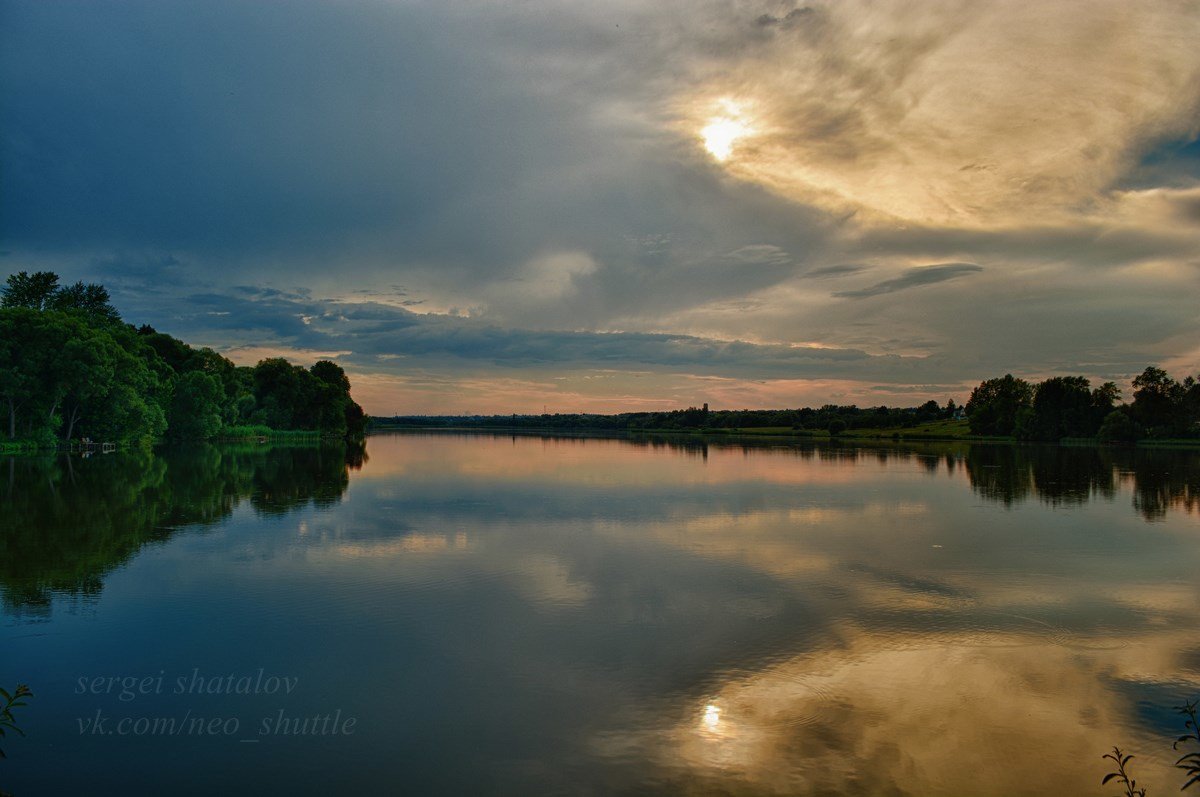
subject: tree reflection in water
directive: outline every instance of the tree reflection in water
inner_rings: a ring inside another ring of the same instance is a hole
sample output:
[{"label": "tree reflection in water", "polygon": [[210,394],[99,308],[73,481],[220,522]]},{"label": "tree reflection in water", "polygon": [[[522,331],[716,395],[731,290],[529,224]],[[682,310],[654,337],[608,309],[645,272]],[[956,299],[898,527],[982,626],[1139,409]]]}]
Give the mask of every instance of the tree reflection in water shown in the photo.
[{"label": "tree reflection in water", "polygon": [[10,458],[0,463],[0,495],[5,509],[0,514],[0,600],[7,611],[29,613],[47,612],[53,592],[86,597],[98,595],[105,575],[125,562],[147,544],[163,541],[184,528],[213,526],[229,516],[246,500],[261,516],[282,515],[308,506],[327,507],[339,502],[349,482],[349,470],[361,468],[367,458],[364,444],[329,443],[316,446],[193,446],[154,452],[140,451],[84,459],[75,456]]},{"label": "tree reflection in water", "polygon": [[[364,444],[328,444],[302,447],[201,446],[82,459],[78,457],[14,457],[0,462],[0,492],[5,506],[0,518],[0,597],[6,609],[33,612],[49,607],[51,593],[91,596],[99,594],[104,576],[149,543],[166,540],[182,528],[217,524],[245,501],[262,516],[280,516],[307,506],[326,507],[338,504],[349,482],[349,471],[361,469],[367,457]],[[1170,510],[1200,512],[1200,451],[1056,446],[983,445],[956,443],[881,444],[858,442],[850,445],[646,437],[625,440],[629,445],[671,449],[707,459],[710,448],[754,450],[783,448],[798,459],[847,464],[862,462],[910,462],[929,473],[964,471],[973,490],[982,498],[1011,507],[1034,498],[1050,506],[1081,505],[1095,498],[1113,499],[1123,484],[1131,489],[1134,509],[1147,521],[1162,520]]]}]

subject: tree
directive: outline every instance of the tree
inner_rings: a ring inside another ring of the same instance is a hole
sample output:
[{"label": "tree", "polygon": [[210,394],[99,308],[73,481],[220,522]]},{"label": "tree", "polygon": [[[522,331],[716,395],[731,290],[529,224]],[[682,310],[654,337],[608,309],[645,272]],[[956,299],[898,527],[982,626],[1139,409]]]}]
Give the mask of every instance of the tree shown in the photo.
[{"label": "tree", "polygon": [[1196,427],[1200,422],[1200,381],[1189,375],[1182,384],[1184,391],[1182,402],[1183,413],[1187,424],[1192,432],[1196,431]]},{"label": "tree", "polygon": [[52,272],[19,273],[8,276],[5,284],[0,290],[0,307],[39,310],[51,310],[80,313],[93,323],[111,323],[120,321],[119,315],[112,305],[108,291],[100,284],[86,284],[81,281],[65,287],[59,287],[59,276]]},{"label": "tree", "polygon": [[324,383],[331,386],[348,395],[350,390],[350,382],[343,369],[335,363],[329,360],[320,360],[312,366],[310,370],[312,374]]},{"label": "tree", "polygon": [[974,389],[966,405],[966,409],[972,434],[1005,436],[1014,434],[1017,412],[1020,408],[1031,406],[1033,391],[1029,383],[1008,374],[1003,377],[984,381]]},{"label": "tree", "polygon": [[222,425],[221,404],[224,394],[222,387],[214,376],[200,371],[193,371],[178,377],[167,420],[171,436],[181,439],[206,439],[216,436]]},{"label": "tree", "polygon": [[1139,430],[1129,414],[1120,410],[1114,410],[1106,416],[1098,432],[1098,438],[1101,442],[1110,443],[1131,443],[1136,441],[1139,435]]},{"label": "tree", "polygon": [[317,428],[327,434],[345,435],[349,430],[352,400],[350,396],[350,381],[341,367],[329,360],[322,360],[313,365],[309,372],[320,383],[317,392],[317,411],[316,416]]},{"label": "tree", "polygon": [[73,439],[79,432],[115,440],[136,438],[161,433],[163,425],[161,408],[156,404],[159,380],[148,362],[130,349],[121,327],[96,327],[74,313],[13,308],[0,310],[0,327],[4,342],[0,347],[0,389],[8,406],[10,436],[16,437],[19,431],[28,439],[54,437],[60,429],[64,439]]},{"label": "tree", "polygon": [[58,290],[58,275],[51,272],[36,272],[32,274],[23,271],[8,276],[5,286],[0,289],[0,307],[9,308],[24,308],[36,310],[50,309],[50,305]]},{"label": "tree", "polygon": [[1134,396],[1133,409],[1134,415],[1145,427],[1162,431],[1172,430],[1180,424],[1181,419],[1178,412],[1182,405],[1185,389],[1167,374],[1163,369],[1152,366],[1147,368],[1133,380]]},{"label": "tree", "polygon": [[58,436],[69,440],[84,435],[113,441],[162,435],[170,418],[172,437],[211,437],[224,424],[264,422],[276,429],[318,429],[328,434],[361,434],[366,424],[365,413],[350,397],[350,382],[339,365],[323,360],[308,370],[278,358],[263,361],[255,369],[240,367],[210,348],[196,349],[151,327],[122,324],[103,285],[79,283],[60,288],[58,275],[48,272],[11,274],[0,289],[0,416],[0,427],[9,437],[49,444]]},{"label": "tree", "polygon": [[34,312],[23,309],[0,309],[0,397],[7,412],[9,439],[16,439],[18,414],[36,394],[36,380],[37,372],[29,368],[25,356],[29,342],[26,338]]},{"label": "tree", "polygon": [[[924,422],[938,419],[942,411],[940,407],[936,401],[931,399],[918,407],[917,412],[918,420]],[[879,408],[886,413],[886,407]]]},{"label": "tree", "polygon": [[52,405],[50,413],[61,410],[63,418],[63,440],[73,439],[75,429],[89,408],[101,404],[106,396],[113,391],[117,369],[117,360],[128,355],[110,338],[93,329],[84,326],[70,331],[51,373],[58,375],[54,382],[54,392],[47,394],[54,398],[57,406]]},{"label": "tree", "polygon": [[120,322],[120,316],[111,303],[108,291],[102,285],[77,282],[75,284],[59,289],[52,295],[47,303],[46,309],[51,309],[68,312],[77,312],[83,315],[91,322],[101,324]]},{"label": "tree", "polygon": [[74,407],[77,398],[96,389],[88,371],[98,370],[96,384],[108,377],[101,371],[103,343],[87,325],[62,313],[36,311],[25,307],[0,310],[3,317],[4,337],[8,343],[6,361],[0,368],[6,377],[10,415],[10,431],[16,432],[19,420],[23,419],[23,436],[32,439],[52,435],[62,423],[61,409],[68,399]]},{"label": "tree", "polygon": [[1089,437],[1097,430],[1093,425],[1094,415],[1094,399],[1088,379],[1076,376],[1052,377],[1038,384],[1035,390],[1032,406],[1032,414],[1026,426],[1018,436],[1028,439],[1057,441],[1063,437]]},{"label": "tree", "polygon": [[258,408],[255,413],[255,420],[276,429],[312,428],[303,424],[303,409],[310,397],[304,379],[308,372],[293,365],[283,358],[268,358],[258,363],[254,368],[253,374],[254,394]]}]

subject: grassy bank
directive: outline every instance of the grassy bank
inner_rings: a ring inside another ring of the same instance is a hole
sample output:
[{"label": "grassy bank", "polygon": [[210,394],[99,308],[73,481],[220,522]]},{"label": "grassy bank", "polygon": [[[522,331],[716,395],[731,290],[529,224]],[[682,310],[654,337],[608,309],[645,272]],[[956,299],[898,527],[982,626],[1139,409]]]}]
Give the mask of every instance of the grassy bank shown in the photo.
[{"label": "grassy bank", "polygon": [[24,441],[0,441],[0,454],[8,454],[31,453],[38,451],[40,447],[35,443]]},{"label": "grassy bank", "polygon": [[212,438],[212,442],[234,442],[267,440],[272,441],[315,440],[323,438],[322,432],[315,430],[276,430],[264,425],[246,425],[228,427],[220,432],[216,437]]}]

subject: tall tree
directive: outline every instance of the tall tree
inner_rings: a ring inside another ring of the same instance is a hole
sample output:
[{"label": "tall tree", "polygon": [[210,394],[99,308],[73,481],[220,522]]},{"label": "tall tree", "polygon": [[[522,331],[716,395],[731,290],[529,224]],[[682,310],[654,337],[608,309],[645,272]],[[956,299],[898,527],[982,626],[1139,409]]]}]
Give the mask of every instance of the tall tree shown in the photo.
[{"label": "tall tree", "polygon": [[1034,394],[1031,420],[1023,436],[1029,439],[1044,440],[1058,440],[1063,437],[1087,437],[1093,435],[1099,424],[1095,422],[1094,399],[1088,379],[1077,376],[1051,377],[1038,384]]},{"label": "tall tree", "polygon": [[966,410],[972,434],[1005,436],[1014,434],[1019,410],[1030,407],[1034,391],[1028,382],[1008,374],[1003,377],[986,380],[974,389],[966,405]]},{"label": "tall tree", "polygon": [[201,371],[192,371],[179,377],[175,385],[168,421],[168,427],[172,436],[181,439],[207,439],[215,436],[220,430],[222,422],[221,413],[221,403],[224,395],[221,385],[215,377]]},{"label": "tall tree", "polygon": [[9,308],[26,308],[36,310],[50,309],[51,304],[58,290],[58,275],[52,272],[36,272],[32,274],[22,271],[15,274],[9,275],[4,286],[0,290],[0,307]]},{"label": "tall tree", "polygon": [[94,323],[113,323],[121,321],[119,314],[112,305],[108,291],[102,285],[77,282],[75,284],[58,289],[48,300],[46,308],[71,312],[78,312]]},{"label": "tall tree", "polygon": [[17,438],[17,422],[19,413],[36,396],[38,372],[29,365],[29,346],[34,343],[30,334],[37,313],[24,308],[16,309],[0,309],[0,396],[7,414],[7,429],[10,440]]},{"label": "tall tree", "polygon": [[1133,380],[1133,409],[1135,417],[1148,429],[1170,430],[1177,426],[1180,419],[1178,413],[1185,393],[1184,388],[1162,369],[1151,365]]}]

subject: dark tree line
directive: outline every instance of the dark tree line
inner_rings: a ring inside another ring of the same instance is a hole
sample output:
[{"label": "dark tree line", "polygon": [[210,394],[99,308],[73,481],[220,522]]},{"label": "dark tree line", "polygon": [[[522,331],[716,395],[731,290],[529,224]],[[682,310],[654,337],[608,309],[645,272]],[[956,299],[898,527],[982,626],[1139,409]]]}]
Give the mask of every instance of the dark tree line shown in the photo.
[{"label": "dark tree line", "polygon": [[1131,442],[1143,436],[1158,438],[1200,438],[1200,384],[1192,375],[1178,382],[1159,367],[1150,366],[1132,380],[1133,402],[1120,405],[1121,392],[1115,383],[1107,382],[1093,389],[1088,379],[1077,376],[1052,377],[1036,384],[1009,375],[984,381],[974,389],[965,407],[972,434],[995,436],[1011,436],[1026,440],[1056,441],[1065,438],[1097,438],[1111,442]]},{"label": "dark tree line", "polygon": [[340,365],[324,360],[307,369],[280,358],[265,359],[253,367],[238,366],[209,348],[196,348],[147,326],[137,328],[122,321],[103,285],[81,283],[60,287],[58,275],[48,272],[11,274],[0,290],[0,414],[4,438],[40,445],[83,439],[122,441],[151,438],[204,439],[229,434],[275,430],[309,430],[332,436],[360,435],[365,428],[365,415],[350,394],[350,383]]},{"label": "dark tree line", "polygon": [[951,399],[944,408],[931,400],[917,407],[901,408],[826,405],[818,409],[812,408],[773,410],[710,410],[707,406],[660,412],[638,412],[609,415],[589,414],[500,415],[492,416],[399,416],[382,420],[391,426],[412,427],[444,427],[493,429],[584,430],[603,430],[627,432],[673,430],[710,430],[772,428],[783,428],[795,431],[844,431],[848,429],[902,429],[933,421],[954,417],[958,410]]}]

